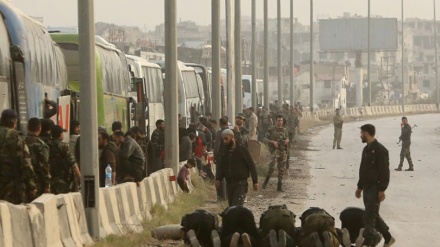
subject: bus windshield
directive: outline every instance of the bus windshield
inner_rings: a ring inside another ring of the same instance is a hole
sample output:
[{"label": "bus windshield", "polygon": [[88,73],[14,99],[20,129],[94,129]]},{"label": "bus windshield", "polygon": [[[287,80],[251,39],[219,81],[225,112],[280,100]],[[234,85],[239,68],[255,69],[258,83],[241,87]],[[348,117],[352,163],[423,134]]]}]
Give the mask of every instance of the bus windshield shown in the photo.
[{"label": "bus windshield", "polygon": [[163,101],[163,97],[162,93],[163,91],[162,78],[162,74],[160,69],[159,68],[149,67],[142,67],[143,72],[146,83],[146,90],[149,103],[162,103]]},{"label": "bus windshield", "polygon": [[184,87],[185,85],[186,98],[197,98],[199,97],[198,88],[196,77],[196,75],[194,71],[184,71],[182,72]]}]

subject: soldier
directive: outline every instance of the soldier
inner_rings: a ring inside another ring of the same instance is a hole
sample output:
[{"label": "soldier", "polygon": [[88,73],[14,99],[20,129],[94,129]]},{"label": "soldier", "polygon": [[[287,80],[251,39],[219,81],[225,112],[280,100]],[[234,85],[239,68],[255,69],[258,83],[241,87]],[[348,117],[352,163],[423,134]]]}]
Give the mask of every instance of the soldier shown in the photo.
[{"label": "soldier", "polygon": [[51,135],[51,131],[54,125],[54,122],[50,119],[40,119],[41,125],[41,132],[39,136],[39,138],[47,144],[51,141],[52,137]]},{"label": "soldier", "polygon": [[401,142],[402,140],[402,146],[400,156],[400,162],[398,168],[394,169],[397,171],[402,171],[402,168],[405,157],[406,158],[409,164],[409,168],[404,171],[414,171],[414,169],[410,151],[412,129],[408,122],[408,120],[406,117],[402,117],[401,130],[401,135],[399,138]]},{"label": "soldier", "polygon": [[31,201],[35,196],[37,192],[35,181],[35,174],[31,162],[29,150],[25,143],[25,141],[20,132],[16,131],[15,129],[17,125],[18,117],[16,112],[7,108],[1,113],[0,128],[0,200],[4,200],[15,204],[26,203]]},{"label": "soldier", "polygon": [[283,115],[279,114],[277,118],[276,126],[271,127],[265,136],[265,142],[269,145],[269,149],[271,153],[271,161],[267,175],[262,187],[264,189],[266,188],[268,183],[271,176],[275,170],[276,165],[278,169],[278,183],[277,190],[281,192],[282,191],[282,179],[285,172],[286,166],[286,150],[289,143],[288,133],[287,129],[283,125]]},{"label": "soldier", "polygon": [[236,117],[236,125],[233,130],[236,142],[247,147],[248,142],[249,138],[249,130],[244,127],[244,123],[246,120],[246,118],[244,114],[243,113],[239,113]]},{"label": "soldier", "polygon": [[165,128],[165,121],[160,119],[156,121],[156,128],[153,132],[152,134],[150,143],[148,147],[148,175],[153,173],[159,170],[164,168],[163,160],[164,158],[164,152],[165,138],[164,134]]},{"label": "soldier", "polygon": [[37,197],[44,193],[51,193],[50,186],[50,178],[51,180],[49,161],[49,146],[38,137],[41,132],[41,121],[37,118],[31,118],[28,122],[28,133],[25,142],[29,149],[31,157],[32,164],[36,177]]},{"label": "soldier", "polygon": [[263,107],[261,116],[259,119],[259,134],[261,138],[260,139],[260,140],[263,139],[265,134],[273,124],[273,121],[271,117],[268,112],[266,107]]},{"label": "soldier", "polygon": [[54,194],[67,193],[72,192],[77,190],[75,182],[79,183],[81,175],[77,164],[71,152],[68,144],[61,142],[64,138],[64,132],[67,132],[59,126],[55,125],[52,129],[51,133],[52,137],[52,140],[49,144],[50,152],[49,159],[51,178],[51,189]]},{"label": "soldier", "polygon": [[334,137],[333,144],[333,148],[334,150],[337,144],[337,149],[342,149],[340,145],[342,136],[342,129],[343,123],[344,121],[342,116],[340,116],[340,110],[338,107],[335,111],[335,114],[333,118],[334,128]]}]

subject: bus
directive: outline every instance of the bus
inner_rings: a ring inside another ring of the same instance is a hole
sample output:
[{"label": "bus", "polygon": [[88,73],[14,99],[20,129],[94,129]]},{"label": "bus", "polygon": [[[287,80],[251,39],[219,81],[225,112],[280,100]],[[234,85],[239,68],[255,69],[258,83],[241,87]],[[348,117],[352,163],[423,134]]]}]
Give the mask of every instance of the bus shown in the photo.
[{"label": "bus", "polygon": [[[9,3],[5,1],[0,1],[0,13],[2,18],[0,18],[0,111],[7,109],[14,109],[18,114],[19,118],[18,127],[21,131],[26,132],[28,119],[33,117],[42,118],[49,118],[53,119],[55,123],[66,129],[69,129],[70,119],[70,96],[63,96],[64,92],[67,88],[67,71],[63,54],[60,48],[52,40],[46,28],[39,22],[26,15]],[[44,112],[46,99],[58,103],[55,110],[55,115],[49,116]],[[68,135],[66,135],[66,141],[68,141]]]},{"label": "bus", "polygon": [[[198,76],[197,78],[202,81],[202,83],[203,89],[198,91],[201,99],[202,99],[205,112],[203,114],[205,115],[212,112],[212,94],[211,96],[212,89],[212,85],[210,72],[207,67],[204,66],[204,65],[192,63],[185,63],[186,66],[194,68]],[[199,88],[201,88],[200,85]]]},{"label": "bus", "polygon": [[[96,78],[97,86],[98,125],[110,131],[113,122],[118,121],[122,123],[124,130],[128,130],[130,126],[129,118],[131,114],[128,101],[130,84],[130,79],[127,61],[125,55],[120,51],[100,37],[96,35],[95,41]],[[65,58],[67,68],[68,82],[68,87],[72,96],[72,119],[79,119],[80,99],[79,65],[78,34],[69,33],[65,34],[57,31],[52,31],[51,38],[60,46]]]},{"label": "bus", "polygon": [[263,84],[263,80],[259,79],[258,78],[256,82],[257,86],[256,91],[256,95],[252,96],[252,76],[250,75],[242,75],[242,80],[243,100],[243,108],[244,108],[252,107],[252,97],[255,97],[256,97],[257,101],[257,106],[262,106],[264,98],[263,97],[263,90],[264,85]]},{"label": "bus", "polygon": [[[161,67],[157,64],[148,62],[146,59],[136,56],[126,55],[132,82],[132,88],[129,94],[140,106],[134,108],[141,108],[140,113],[134,109],[134,116],[131,117],[131,120],[137,120],[139,123],[132,123],[132,125],[144,126],[148,137],[150,137],[155,128],[155,122],[159,119],[164,119],[164,106],[163,95],[164,91]],[[136,79],[142,79],[137,81]],[[143,92],[140,95],[139,92]],[[131,110],[134,107],[130,107]],[[135,115],[141,115],[139,117]],[[135,83],[140,83],[139,85]]]},{"label": "bus", "polygon": [[[202,102],[200,98],[199,91],[201,90],[200,85],[197,80],[197,75],[194,68],[186,66],[182,62],[178,61],[178,91],[179,113],[182,119],[181,120],[180,126],[186,128],[188,127],[190,123],[195,123],[197,116],[200,116],[204,109]],[[163,73],[165,73],[165,61],[151,61],[157,64],[161,67]]]}]

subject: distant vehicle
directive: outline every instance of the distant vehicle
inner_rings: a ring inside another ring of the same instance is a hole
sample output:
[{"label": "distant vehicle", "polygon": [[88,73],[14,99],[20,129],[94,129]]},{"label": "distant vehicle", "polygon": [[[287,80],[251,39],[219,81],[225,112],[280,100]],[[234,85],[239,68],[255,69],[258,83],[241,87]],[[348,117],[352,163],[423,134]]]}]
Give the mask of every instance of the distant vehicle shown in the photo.
[{"label": "distant vehicle", "polygon": [[[98,35],[95,39],[95,47],[97,94],[98,118],[98,126],[103,127],[110,131],[113,121],[120,121],[123,125],[124,130],[130,129],[130,121],[131,109],[128,105],[128,101],[130,86],[130,79],[126,57],[120,50],[116,49]],[[51,34],[53,40],[60,46],[65,57],[68,73],[69,89],[73,97],[72,104],[73,113],[71,118],[79,119],[80,94],[79,69],[78,34],[66,34],[55,32]]]},{"label": "distant vehicle", "polygon": [[[132,125],[145,126],[149,138],[156,127],[155,122],[159,119],[164,119],[164,105],[163,94],[164,90],[162,73],[159,65],[149,62],[145,59],[136,56],[126,55],[132,79],[132,87],[129,94],[136,102],[131,102],[132,106],[130,109],[135,108],[139,109],[135,104],[140,104],[141,108],[141,112],[133,111],[132,121],[136,120],[138,122],[133,122]],[[136,79],[141,79],[140,81],[136,81]]]},{"label": "distant vehicle", "polygon": [[64,90],[67,89],[67,71],[63,54],[60,49],[52,40],[46,28],[39,22],[24,14],[10,3],[6,1],[0,1],[0,111],[10,108],[18,112],[19,120],[19,129],[26,133],[28,119],[33,117],[44,118],[44,113],[45,99],[54,101],[58,101],[58,108],[55,115],[51,117],[56,123],[66,129],[69,129],[70,119],[70,96],[63,96]]},{"label": "distant vehicle", "polygon": [[196,72],[200,77],[203,83],[203,89],[201,92],[199,89],[200,98],[204,97],[204,104],[205,111],[203,114],[205,115],[212,112],[212,90],[211,71],[206,67],[204,65],[191,63],[185,63],[186,66],[194,68]]},{"label": "distant vehicle", "polygon": [[261,106],[262,105],[264,100],[263,91],[264,89],[263,80],[259,79],[256,80],[257,86],[256,95],[252,96],[252,76],[250,75],[242,75],[242,80],[243,100],[243,108],[247,108],[252,106],[252,97],[256,97],[257,101],[257,106]]},{"label": "distant vehicle", "polygon": [[[190,123],[194,123],[196,119],[204,110],[203,104],[199,94],[199,84],[197,80],[197,74],[194,69],[194,68],[186,66],[181,62],[179,60],[178,65],[179,74],[178,72],[178,92],[179,112],[182,118],[181,127],[187,128]],[[150,61],[157,64],[161,67],[163,73],[165,73],[165,61]]]}]

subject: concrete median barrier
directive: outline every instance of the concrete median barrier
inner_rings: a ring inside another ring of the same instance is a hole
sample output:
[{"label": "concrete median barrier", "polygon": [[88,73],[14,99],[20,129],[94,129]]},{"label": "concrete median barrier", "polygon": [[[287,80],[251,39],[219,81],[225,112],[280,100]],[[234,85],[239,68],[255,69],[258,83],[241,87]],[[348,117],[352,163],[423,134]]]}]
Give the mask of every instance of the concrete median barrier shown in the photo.
[{"label": "concrete median barrier", "polygon": [[[102,188],[99,190],[103,192],[104,200],[105,201],[100,203],[105,205],[107,211],[107,215],[103,215],[102,217],[107,217],[113,234],[119,235],[123,233],[124,231],[123,227],[122,226],[121,218],[119,214],[118,201],[116,194],[116,190],[114,186],[109,188]],[[104,212],[100,212],[102,216],[102,214]]]},{"label": "concrete median barrier", "polygon": [[57,212],[57,200],[54,194],[43,194],[32,202],[38,209],[42,215],[43,219],[44,219],[42,228],[44,229],[43,233],[44,239],[44,243],[42,246],[54,247],[63,246],[63,244],[60,238],[59,220]]},{"label": "concrete median barrier", "polygon": [[161,182],[162,178],[160,171],[159,171],[150,175],[153,181],[154,189],[157,201],[157,203],[167,208],[167,203],[164,196],[164,190],[162,180]]},{"label": "concrete median barrier", "polygon": [[68,194],[59,194],[61,195],[56,195],[58,212],[59,224],[61,240],[64,246],[72,247],[76,246],[80,247],[83,246],[81,238],[81,234],[79,228],[77,220],[75,218],[75,206],[72,197]]},{"label": "concrete median barrier", "polygon": [[130,218],[133,223],[132,229],[138,232],[142,231],[142,223],[144,219],[143,219],[139,206],[139,199],[137,189],[137,184],[135,183],[127,183],[122,187],[125,189],[126,193],[128,210]]},{"label": "concrete median barrier", "polygon": [[150,220],[152,216],[150,212],[151,208],[151,204],[147,203],[150,199],[149,195],[147,191],[149,189],[148,186],[149,186],[147,180],[150,178],[145,178],[139,183],[139,187],[137,189],[138,199],[139,205],[139,209],[141,213],[141,217],[146,220]]}]

